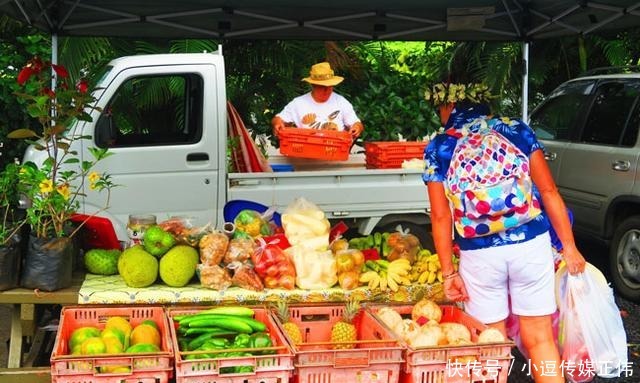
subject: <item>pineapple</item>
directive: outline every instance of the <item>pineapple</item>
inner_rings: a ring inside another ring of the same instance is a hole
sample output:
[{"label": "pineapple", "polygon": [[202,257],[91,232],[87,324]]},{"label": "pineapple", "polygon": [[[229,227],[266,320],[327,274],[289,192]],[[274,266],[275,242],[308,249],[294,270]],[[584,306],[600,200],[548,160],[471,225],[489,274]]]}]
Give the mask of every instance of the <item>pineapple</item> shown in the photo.
[{"label": "pineapple", "polygon": [[359,312],[360,308],[359,301],[351,300],[346,303],[341,320],[334,324],[331,331],[331,342],[337,343],[332,347],[335,349],[347,349],[354,348],[356,344],[342,343],[339,342],[353,342],[357,340],[357,331],[355,326],[352,322],[357,313]]},{"label": "pineapple", "polygon": [[301,344],[303,341],[302,334],[300,328],[294,323],[290,321],[290,314],[287,303],[284,301],[277,301],[276,312],[283,325],[283,328],[285,332],[294,344],[295,345]]}]

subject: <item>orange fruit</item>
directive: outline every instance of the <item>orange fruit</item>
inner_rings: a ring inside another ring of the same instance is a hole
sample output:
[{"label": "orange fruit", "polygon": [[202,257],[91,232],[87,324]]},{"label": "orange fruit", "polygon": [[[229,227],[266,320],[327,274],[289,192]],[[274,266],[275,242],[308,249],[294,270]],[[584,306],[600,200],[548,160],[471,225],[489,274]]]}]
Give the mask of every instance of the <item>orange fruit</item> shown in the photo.
[{"label": "orange fruit", "polygon": [[131,333],[130,338],[130,344],[135,345],[141,343],[152,344],[160,347],[161,341],[160,332],[154,327],[152,325],[141,323],[134,328]]},{"label": "orange fruit", "polygon": [[106,342],[107,339],[114,339],[120,343],[123,348],[125,347],[126,338],[125,333],[121,330],[117,328],[113,327],[109,327],[111,328],[105,328],[101,333],[100,337]]},{"label": "orange fruit", "polygon": [[132,331],[132,327],[128,320],[123,317],[118,316],[114,316],[109,318],[105,324],[105,329],[115,328],[120,330],[124,335],[124,340],[123,347],[126,349],[129,345],[129,341],[130,335]]},{"label": "orange fruit", "polygon": [[110,337],[106,338],[102,338],[106,348],[106,353],[111,354],[117,354],[124,353],[125,348],[124,350],[123,344],[116,338]]},{"label": "orange fruit", "polygon": [[154,320],[148,319],[143,321],[142,320],[141,324],[147,324],[152,326],[159,330],[159,328],[157,324]]}]

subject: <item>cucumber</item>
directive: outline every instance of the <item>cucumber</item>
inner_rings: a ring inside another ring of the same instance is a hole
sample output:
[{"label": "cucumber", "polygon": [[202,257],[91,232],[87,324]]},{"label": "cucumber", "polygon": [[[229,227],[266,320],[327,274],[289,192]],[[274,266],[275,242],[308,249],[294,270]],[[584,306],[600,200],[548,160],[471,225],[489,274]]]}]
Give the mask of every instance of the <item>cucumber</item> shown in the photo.
[{"label": "cucumber", "polygon": [[249,317],[253,317],[255,314],[254,310],[250,308],[241,306],[220,306],[214,308],[208,309],[200,312],[195,315],[204,314],[215,314],[236,316]]},{"label": "cucumber", "polygon": [[224,319],[232,321],[239,321],[243,322],[247,324],[251,327],[254,332],[262,332],[266,331],[266,325],[262,322],[252,318],[241,316],[235,316],[215,314],[200,314],[193,318],[186,318],[180,323],[180,327],[187,326],[191,327],[190,324],[195,321],[206,320],[220,319]]},{"label": "cucumber", "polygon": [[188,350],[195,350],[205,343],[207,341],[218,336],[217,334],[213,333],[204,333],[195,338],[188,342],[187,349]]},{"label": "cucumber", "polygon": [[198,335],[206,333],[213,333],[219,336],[236,335],[236,332],[231,331],[217,327],[197,327],[193,328],[186,328],[183,335],[189,336]]},{"label": "cucumber", "polygon": [[191,321],[188,325],[190,328],[209,327],[217,327],[240,333],[249,333],[249,334],[253,332],[253,328],[248,324],[235,318],[216,317],[218,318],[205,318]]}]

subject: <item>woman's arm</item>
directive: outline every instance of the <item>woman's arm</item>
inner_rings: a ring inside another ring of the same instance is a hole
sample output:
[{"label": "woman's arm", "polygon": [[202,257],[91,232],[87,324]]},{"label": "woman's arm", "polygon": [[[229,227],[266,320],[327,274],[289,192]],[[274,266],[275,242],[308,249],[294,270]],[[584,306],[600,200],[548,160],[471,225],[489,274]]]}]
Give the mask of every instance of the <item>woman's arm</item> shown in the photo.
[{"label": "woman's arm", "polygon": [[537,149],[530,156],[531,174],[532,179],[540,193],[545,212],[548,217],[562,244],[563,248],[563,257],[571,274],[576,274],[584,271],[586,261],[576,246],[570,222],[564,202],[558,191],[546,161],[542,149]]}]

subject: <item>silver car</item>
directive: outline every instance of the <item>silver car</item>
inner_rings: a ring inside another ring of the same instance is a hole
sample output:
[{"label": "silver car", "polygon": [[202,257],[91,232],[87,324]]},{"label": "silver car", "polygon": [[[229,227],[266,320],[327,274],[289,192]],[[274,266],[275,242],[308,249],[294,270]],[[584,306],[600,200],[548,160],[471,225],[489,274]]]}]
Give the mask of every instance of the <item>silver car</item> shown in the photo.
[{"label": "silver car", "polygon": [[638,174],[638,164],[640,153],[638,134],[640,123],[640,74],[607,74],[578,78],[564,83],[551,93],[531,114],[530,124],[545,147],[545,155],[561,194],[574,215],[574,230],[609,243],[608,262],[614,286],[619,294],[631,300],[640,301],[640,180]]}]

